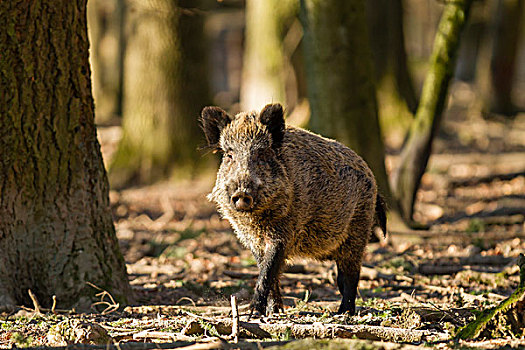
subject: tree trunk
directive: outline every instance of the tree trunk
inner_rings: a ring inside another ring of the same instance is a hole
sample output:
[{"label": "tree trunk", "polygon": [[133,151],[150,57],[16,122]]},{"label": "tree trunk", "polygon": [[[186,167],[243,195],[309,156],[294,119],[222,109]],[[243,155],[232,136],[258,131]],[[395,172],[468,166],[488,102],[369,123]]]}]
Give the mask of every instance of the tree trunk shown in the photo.
[{"label": "tree trunk", "polygon": [[267,104],[274,102],[286,103],[285,74],[285,60],[289,59],[284,55],[282,39],[284,23],[293,16],[296,11],[295,1],[287,0],[247,0],[245,13],[246,19],[245,43],[241,92],[241,110],[259,110]]},{"label": "tree trunk", "polygon": [[403,5],[401,0],[367,0],[366,5],[367,20],[370,36],[370,43],[372,50],[381,129],[383,135],[390,140],[390,146],[400,147],[409,128],[417,108],[418,100],[410,73],[408,68],[403,25]]},{"label": "tree trunk", "polygon": [[123,111],[123,137],[110,167],[110,181],[112,186],[120,187],[134,183],[150,183],[170,176],[175,169],[178,175],[192,175],[202,157],[197,152],[198,146],[202,144],[197,119],[201,110],[209,102],[208,92],[206,46],[203,30],[204,19],[202,12],[195,8],[200,4],[195,1],[154,0],[145,2],[141,1],[132,2],[128,9],[129,34],[126,51]]},{"label": "tree trunk", "polygon": [[518,53],[518,47],[522,23],[524,8],[524,0],[498,0],[493,9],[493,18],[486,33],[486,42],[480,58],[480,65],[478,81],[481,91],[481,99],[483,112],[488,114],[495,113],[506,115],[513,115],[517,113],[516,107],[512,101],[512,91],[516,68],[516,60]]},{"label": "tree trunk", "polygon": [[376,80],[380,83],[384,78],[389,76],[393,78],[395,91],[407,106],[409,111],[415,114],[418,102],[411,75],[408,68],[403,25],[403,5],[401,0],[368,0],[366,3],[367,20],[370,34],[370,42],[374,64],[374,69]]},{"label": "tree trunk", "polygon": [[102,123],[107,122],[116,116],[121,114],[122,80],[124,42],[123,29],[124,0],[90,0],[88,3],[88,23],[89,37],[91,45],[90,52],[90,59],[92,70],[93,91],[96,108],[96,119],[97,123]]},{"label": "tree trunk", "polygon": [[412,219],[413,209],[417,191],[431,153],[432,141],[440,125],[446,100],[449,82],[453,75],[455,64],[455,57],[459,44],[460,35],[467,19],[472,0],[454,0],[446,3],[445,8],[436,35],[431,61],[430,70],[427,74],[423,88],[420,102],[415,119],[411,126],[407,141],[400,155],[400,164],[392,176],[392,191],[398,202],[401,214],[405,221],[410,223]]},{"label": "tree trunk", "polygon": [[388,194],[388,184],[384,162],[384,146],[380,136],[368,36],[366,30],[364,1],[358,0],[301,0],[301,18],[303,25],[308,93],[311,110],[310,126],[312,130],[325,136],[337,139],[352,148],[365,159],[373,170],[382,192]]},{"label": "tree trunk", "polygon": [[31,304],[27,289],[31,289],[43,306],[50,306],[54,294],[59,308],[75,307],[88,308],[96,290],[85,283],[90,282],[108,291],[120,302],[131,296],[124,261],[119,249],[109,208],[108,185],[96,134],[88,57],[88,45],[86,22],[86,1],[42,0],[25,2],[0,1],[0,292],[0,305]]}]

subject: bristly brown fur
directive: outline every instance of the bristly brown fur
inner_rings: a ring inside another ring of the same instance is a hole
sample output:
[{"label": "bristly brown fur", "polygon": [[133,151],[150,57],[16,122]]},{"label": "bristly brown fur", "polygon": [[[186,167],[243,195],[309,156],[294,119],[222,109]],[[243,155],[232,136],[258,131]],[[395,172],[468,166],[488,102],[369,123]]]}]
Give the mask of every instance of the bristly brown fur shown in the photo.
[{"label": "bristly brown fur", "polygon": [[337,283],[343,297],[339,312],[354,312],[356,293],[363,253],[374,226],[379,226],[386,234],[386,218],[384,202],[378,193],[374,176],[365,161],[352,150],[338,142],[292,126],[285,126],[282,107],[278,104],[267,105],[260,113],[253,112],[241,113],[232,118],[216,107],[208,107],[203,110],[201,120],[206,138],[210,147],[223,150],[224,154],[215,185],[209,198],[216,202],[219,211],[231,224],[240,241],[252,251],[261,271],[256,287],[252,307],[261,313],[279,311],[282,307],[278,278],[286,259],[305,257],[320,260],[334,260],[338,267]]}]

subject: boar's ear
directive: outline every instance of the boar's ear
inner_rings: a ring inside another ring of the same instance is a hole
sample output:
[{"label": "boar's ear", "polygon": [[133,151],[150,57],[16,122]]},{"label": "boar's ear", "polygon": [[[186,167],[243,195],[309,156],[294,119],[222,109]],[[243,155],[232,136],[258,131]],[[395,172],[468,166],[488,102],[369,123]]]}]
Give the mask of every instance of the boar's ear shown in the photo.
[{"label": "boar's ear", "polygon": [[209,147],[216,150],[220,149],[219,142],[222,129],[230,123],[231,119],[224,110],[218,107],[205,107],[202,111],[200,119],[201,126],[202,128]]},{"label": "boar's ear", "polygon": [[272,137],[273,146],[278,148],[281,144],[284,136],[285,126],[283,111],[283,107],[279,104],[267,104],[260,113],[260,122],[268,127],[268,129]]}]

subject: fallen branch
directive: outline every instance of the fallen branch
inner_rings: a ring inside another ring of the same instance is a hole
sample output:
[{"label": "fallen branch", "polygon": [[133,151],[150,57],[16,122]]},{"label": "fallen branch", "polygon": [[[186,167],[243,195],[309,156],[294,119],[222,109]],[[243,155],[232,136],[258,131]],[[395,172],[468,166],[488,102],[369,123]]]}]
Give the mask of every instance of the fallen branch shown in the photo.
[{"label": "fallen branch", "polygon": [[[433,341],[444,340],[449,339],[449,335],[445,333],[441,333],[425,330],[416,330],[377,326],[361,325],[347,325],[315,323],[311,324],[281,323],[261,323],[239,322],[239,327],[244,336],[254,336],[258,338],[271,338],[273,335],[286,334],[292,338],[305,338],[309,337],[322,338],[353,338],[400,342],[410,342]],[[224,320],[211,323],[220,335],[227,335],[231,334],[232,324],[232,320]],[[197,322],[193,322],[187,329],[192,331],[184,334],[186,335],[196,335],[204,333],[204,328]]]},{"label": "fallen branch", "polygon": [[260,328],[272,334],[283,333],[287,333],[293,338],[305,338],[309,337],[322,338],[354,338],[372,340],[378,340],[394,342],[409,342],[436,341],[445,340],[449,339],[449,335],[445,333],[441,333],[427,330],[417,330],[378,326],[362,325],[350,325],[328,324],[319,323],[307,324],[284,323],[282,324],[264,324],[260,323]]}]

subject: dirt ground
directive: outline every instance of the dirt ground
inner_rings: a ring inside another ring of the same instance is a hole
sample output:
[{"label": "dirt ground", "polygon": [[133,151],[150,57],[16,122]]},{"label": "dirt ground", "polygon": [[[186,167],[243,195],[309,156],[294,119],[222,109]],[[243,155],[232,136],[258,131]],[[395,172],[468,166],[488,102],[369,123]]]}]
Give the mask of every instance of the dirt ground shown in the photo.
[{"label": "dirt ground", "polygon": [[[271,318],[251,319],[267,334],[241,327],[239,348],[252,348],[282,345],[291,340],[305,336],[324,338],[331,336],[369,339],[365,343],[355,340],[340,346],[387,348],[424,344],[439,348],[525,346],[525,336],[518,337],[502,327],[488,339],[457,343],[446,341],[481,310],[497,305],[515,290],[519,282],[518,254],[525,252],[525,113],[512,119],[501,117],[485,119],[473,112],[473,93],[467,85],[455,84],[450,105],[418,196],[415,219],[430,226],[426,231],[413,231],[391,227],[386,242],[369,244],[359,285],[358,314],[353,317],[333,315],[341,298],[334,283],[335,271],[333,264],[296,260],[281,277],[285,313]],[[108,303],[96,306],[93,314],[39,315],[26,311],[0,317],[0,347],[65,345],[69,341],[99,336],[107,342],[160,342],[190,346],[196,341],[204,348],[229,347],[228,338],[231,331],[231,295],[236,296],[241,322],[248,322],[248,305],[258,273],[253,256],[236,240],[228,223],[220,218],[205,196],[211,190],[213,178],[177,184],[166,183],[111,192],[110,197],[117,233],[136,297],[134,304],[118,311],[112,310],[109,296],[101,296]],[[120,130],[114,127],[99,130],[105,156],[109,159]],[[304,348],[315,346],[304,341],[287,343],[288,347]],[[395,168],[397,157],[394,151],[387,159],[388,169]],[[65,325],[78,331],[72,335],[61,329]],[[386,330],[394,333],[384,336],[377,333]],[[316,346],[323,349],[328,343],[319,342]]]}]

